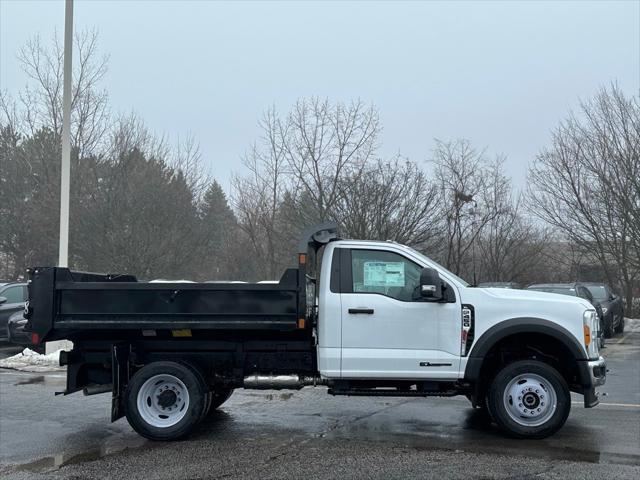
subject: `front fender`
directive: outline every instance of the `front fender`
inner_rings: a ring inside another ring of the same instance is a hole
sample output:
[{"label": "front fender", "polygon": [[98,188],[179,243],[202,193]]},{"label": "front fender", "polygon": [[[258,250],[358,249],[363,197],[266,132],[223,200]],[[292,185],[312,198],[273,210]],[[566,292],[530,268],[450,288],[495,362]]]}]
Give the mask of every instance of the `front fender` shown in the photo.
[{"label": "front fender", "polygon": [[566,329],[558,324],[544,319],[529,317],[522,317],[505,320],[490,328],[477,339],[472,346],[465,370],[464,379],[471,382],[479,380],[483,360],[492,347],[501,340],[511,335],[521,333],[538,333],[548,335],[560,341],[572,354],[576,360],[588,360],[586,351],[574,336]]}]

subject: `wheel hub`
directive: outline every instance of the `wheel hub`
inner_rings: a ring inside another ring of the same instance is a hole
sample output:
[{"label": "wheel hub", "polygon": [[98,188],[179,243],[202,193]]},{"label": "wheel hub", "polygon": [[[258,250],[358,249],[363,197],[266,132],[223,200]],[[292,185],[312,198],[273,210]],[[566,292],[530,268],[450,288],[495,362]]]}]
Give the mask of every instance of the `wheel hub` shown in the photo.
[{"label": "wheel hub", "polygon": [[157,397],[157,401],[161,408],[166,408],[176,403],[177,397],[176,393],[172,390],[163,390]]},{"label": "wheel hub", "polygon": [[189,392],[185,384],[178,378],[172,375],[166,374],[158,374],[148,379],[140,388],[137,395],[137,403],[138,411],[143,420],[153,427],[166,428],[174,425],[181,421],[188,409],[190,400],[189,396]]},{"label": "wheel hub", "polygon": [[512,379],[504,390],[504,404],[507,412],[511,419],[523,426],[535,426],[542,425],[552,417],[557,407],[557,396],[553,387],[546,379],[539,375],[535,374],[521,374]]},{"label": "wheel hub", "polygon": [[541,402],[540,398],[537,394],[529,392],[524,395],[522,400],[524,405],[529,408],[531,409],[535,409],[539,406]]}]

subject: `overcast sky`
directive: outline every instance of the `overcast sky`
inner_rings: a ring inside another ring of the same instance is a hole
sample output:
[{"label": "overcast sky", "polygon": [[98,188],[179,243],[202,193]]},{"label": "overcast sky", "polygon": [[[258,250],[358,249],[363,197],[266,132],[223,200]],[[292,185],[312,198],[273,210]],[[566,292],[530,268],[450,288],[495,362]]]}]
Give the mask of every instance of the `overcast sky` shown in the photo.
[{"label": "overcast sky", "polygon": [[[75,1],[75,30],[98,28],[101,52],[111,56],[105,83],[114,111],[136,111],[155,132],[173,135],[192,133],[200,142],[203,158],[227,190],[231,173],[240,169],[239,157],[259,135],[257,120],[271,104],[284,114],[298,97],[315,95],[345,102],[357,97],[378,107],[383,126],[381,155],[387,157],[399,152],[421,163],[429,157],[435,139],[467,138],[479,147],[508,155],[507,171],[519,186],[524,184],[527,164],[548,141],[550,130],[583,98],[591,97],[599,87],[615,80],[626,93],[637,95],[640,89],[640,2],[430,2],[386,3],[378,2],[272,3],[232,2]],[[0,1],[0,88],[14,94],[27,82],[14,57],[18,49],[35,33],[45,38],[63,33],[64,1]]]}]

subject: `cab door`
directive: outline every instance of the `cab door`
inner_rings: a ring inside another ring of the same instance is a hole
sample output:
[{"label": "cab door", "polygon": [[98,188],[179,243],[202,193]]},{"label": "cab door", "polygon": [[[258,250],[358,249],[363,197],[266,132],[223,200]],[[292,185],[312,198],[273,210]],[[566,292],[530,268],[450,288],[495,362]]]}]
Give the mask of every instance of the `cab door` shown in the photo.
[{"label": "cab door", "polygon": [[341,364],[341,378],[394,378],[414,379],[418,378],[457,379],[460,361],[460,305],[458,300],[454,303],[438,303],[425,301],[419,294],[419,283],[422,267],[399,252],[372,248],[346,248],[342,254],[348,257],[342,261],[341,284],[341,315],[342,319]]}]

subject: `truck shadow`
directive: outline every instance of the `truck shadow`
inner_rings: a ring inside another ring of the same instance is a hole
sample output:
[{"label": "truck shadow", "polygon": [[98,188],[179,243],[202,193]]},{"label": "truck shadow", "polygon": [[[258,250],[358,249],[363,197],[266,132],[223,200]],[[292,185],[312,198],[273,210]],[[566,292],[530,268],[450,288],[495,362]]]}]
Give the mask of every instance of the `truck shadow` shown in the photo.
[{"label": "truck shadow", "polygon": [[[505,453],[550,458],[558,460],[578,461],[592,463],[600,463],[602,459],[600,450],[601,446],[596,434],[588,431],[583,427],[569,422],[555,435],[546,439],[538,440],[526,440],[511,438],[504,435],[493,422],[488,413],[481,409],[467,409],[463,424],[468,440],[474,440],[474,451],[490,453]],[[480,439],[490,439],[490,442],[476,442]]]},{"label": "truck shadow", "polygon": [[201,439],[226,432],[230,431],[234,423],[233,416],[223,410],[216,409],[208,414],[206,418],[202,420],[192,434],[187,437],[189,440]]}]

